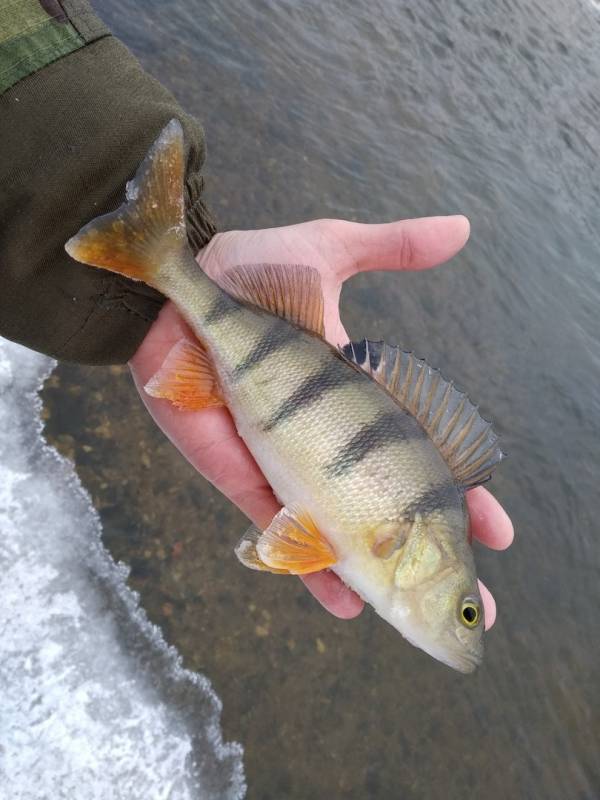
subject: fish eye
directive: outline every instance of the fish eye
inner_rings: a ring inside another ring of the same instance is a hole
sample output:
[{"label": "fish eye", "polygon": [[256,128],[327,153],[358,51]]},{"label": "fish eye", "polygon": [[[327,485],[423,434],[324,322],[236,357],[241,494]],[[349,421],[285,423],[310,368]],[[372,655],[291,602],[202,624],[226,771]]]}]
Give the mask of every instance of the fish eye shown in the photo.
[{"label": "fish eye", "polygon": [[460,613],[461,621],[467,628],[475,628],[479,622],[481,617],[480,606],[477,600],[473,598],[465,598],[462,604]]}]

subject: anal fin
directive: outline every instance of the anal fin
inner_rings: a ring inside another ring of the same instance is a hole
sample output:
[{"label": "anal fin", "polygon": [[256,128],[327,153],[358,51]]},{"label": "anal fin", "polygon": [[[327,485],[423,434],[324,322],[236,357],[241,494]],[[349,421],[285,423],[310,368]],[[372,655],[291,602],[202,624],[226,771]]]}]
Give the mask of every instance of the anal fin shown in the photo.
[{"label": "anal fin", "polygon": [[145,386],[146,393],[153,397],[168,399],[179,408],[189,410],[198,410],[210,407],[224,405],[216,374],[206,351],[197,343],[182,338],[171,349],[161,367]]}]

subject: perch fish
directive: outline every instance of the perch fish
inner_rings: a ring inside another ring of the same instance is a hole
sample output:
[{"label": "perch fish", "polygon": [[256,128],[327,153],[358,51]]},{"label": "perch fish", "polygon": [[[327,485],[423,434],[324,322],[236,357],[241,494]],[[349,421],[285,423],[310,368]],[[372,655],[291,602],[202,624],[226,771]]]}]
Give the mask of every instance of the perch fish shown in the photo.
[{"label": "perch fish", "polygon": [[362,340],[336,349],[324,340],[323,303],[318,272],[311,267],[270,264],[241,265],[231,269],[217,286],[199,267],[187,243],[183,191],[184,169],[183,131],[179,122],[173,119],[159,135],[127,188],[127,199],[117,210],[87,223],[65,246],[70,255],[81,262],[112,270],[155,287],[175,303],[198,339],[179,341],[145,388],[151,396],[166,398],[186,410],[226,404],[241,435],[283,506],[265,531],[252,526],[235,549],[239,560],[251,569],[299,575],[330,568],[413,644],[457,670],[470,673],[483,659],[484,614],[469,537],[464,491],[487,480],[502,457],[496,434],[467,398],[422,360],[387,343]]}]

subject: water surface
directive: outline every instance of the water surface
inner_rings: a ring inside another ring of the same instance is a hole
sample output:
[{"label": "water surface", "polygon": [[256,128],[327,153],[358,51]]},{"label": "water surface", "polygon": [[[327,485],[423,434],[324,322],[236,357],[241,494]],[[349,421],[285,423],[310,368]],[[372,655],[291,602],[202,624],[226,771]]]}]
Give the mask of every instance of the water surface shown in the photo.
[{"label": "water surface", "polygon": [[458,675],[411,647],[368,609],[357,621],[343,623],[327,615],[296,581],[259,575],[240,568],[232,552],[246,521],[187,465],[146,418],[124,371],[61,367],[46,391],[50,434],[73,458],[101,513],[108,548],[132,567],[131,584],[140,591],[142,603],[190,668],[207,673],[223,701],[225,737],[243,742],[250,798],[461,798],[468,796],[591,800],[600,796],[597,609],[600,598],[598,532],[598,448],[600,421],[599,213],[600,11],[584,0],[453,2],[253,2],[104,0],[99,12],[145,64],[204,123],[208,141],[207,197],[223,229],[270,226],[324,216],[373,221],[441,213],[465,212],[472,222],[471,243],[450,265],[436,272],[360,275],[343,290],[343,315],[352,335],[384,339],[413,350],[465,388],[497,426],[509,456],[490,486],[514,518],[517,540],[509,553],[493,554],[478,548],[479,573],[498,598],[499,619],[487,639],[486,662],[472,678]]}]

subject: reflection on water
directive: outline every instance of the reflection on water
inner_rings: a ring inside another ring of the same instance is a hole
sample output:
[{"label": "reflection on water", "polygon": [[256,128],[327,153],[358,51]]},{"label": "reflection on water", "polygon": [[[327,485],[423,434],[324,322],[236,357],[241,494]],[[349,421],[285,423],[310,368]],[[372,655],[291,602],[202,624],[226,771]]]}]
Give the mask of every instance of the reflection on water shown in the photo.
[{"label": "reflection on water", "polygon": [[575,0],[483,3],[453,2],[316,3],[177,0],[171,4],[107,0],[100,9],[104,18],[157,76],[205,123],[209,149],[207,172],[210,202],[224,228],[266,226],[326,215],[371,220],[462,211],[472,219],[472,242],[450,267],[430,273],[357,277],[344,291],[344,312],[351,332],[403,344],[462,384],[495,422],[509,456],[491,486],[513,515],[518,539],[508,554],[476,553],[482,578],[495,589],[500,618],[487,640],[487,662],[472,678],[458,676],[409,646],[368,610],[356,622],[342,623],[326,615],[295,581],[256,575],[240,568],[231,552],[245,520],[188,468],[145,417],[123,372],[62,367],[46,394],[52,434],[76,459],[80,473],[97,501],[111,552],[132,565],[132,581],[151,617],[181,651],[188,666],[208,673],[224,703],[225,737],[243,742],[250,797],[465,797],[593,798],[600,795],[594,716],[600,648],[595,631],[599,589],[597,470],[600,409],[600,301],[598,212],[600,91],[598,87],[600,16],[592,4]]}]

